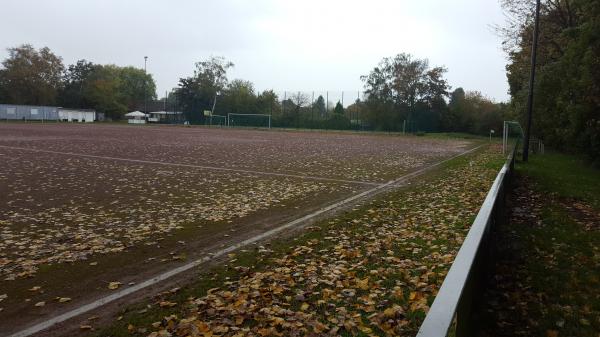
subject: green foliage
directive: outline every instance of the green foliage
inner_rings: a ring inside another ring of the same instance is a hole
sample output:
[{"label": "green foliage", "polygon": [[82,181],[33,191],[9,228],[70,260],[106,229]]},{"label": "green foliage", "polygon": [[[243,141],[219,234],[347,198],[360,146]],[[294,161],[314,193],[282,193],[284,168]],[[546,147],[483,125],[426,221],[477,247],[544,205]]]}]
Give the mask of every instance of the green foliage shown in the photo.
[{"label": "green foliage", "polygon": [[593,168],[586,164],[583,159],[575,156],[558,153],[547,153],[540,156],[532,156],[529,163],[519,167],[526,175],[536,177],[537,187],[545,193],[557,193],[560,197],[578,200],[583,200],[600,210],[600,175],[600,170]]},{"label": "green foliage", "polygon": [[216,95],[224,91],[227,87],[228,82],[227,77],[227,71],[235,65],[231,62],[227,61],[222,57],[211,57],[210,59],[196,63],[196,68],[193,76],[185,78],[181,78],[179,82],[179,87],[176,92],[179,104],[186,115],[187,119],[192,122],[204,122],[204,117],[202,113],[205,110],[212,110]]},{"label": "green foliage", "polygon": [[30,44],[8,49],[9,57],[3,61],[0,71],[0,99],[2,103],[42,105],[58,105],[71,108],[89,108],[106,114],[110,118],[119,119],[125,112],[141,107],[145,97],[149,100],[156,99],[156,86],[151,74],[146,74],[144,70],[131,67],[121,67],[114,65],[98,65],[84,60],[80,60],[65,69],[62,63],[62,59],[54,54],[46,47],[36,51]]},{"label": "green foliage", "polygon": [[127,67],[119,67],[117,73],[119,80],[119,95],[122,103],[127,106],[128,111],[136,109],[145,98],[149,101],[156,99],[156,86],[151,74],[146,74],[143,69],[136,68],[129,66]]},{"label": "green foliage", "polygon": [[240,113],[251,114],[258,113],[258,103],[253,84],[249,81],[238,79],[231,82],[224,91],[222,95],[218,99],[217,107],[215,105],[215,114],[219,114],[220,112],[231,113]]},{"label": "green foliage", "polygon": [[407,120],[409,126],[414,126],[413,131],[435,129],[439,122],[440,115],[445,108],[445,99],[448,95],[449,86],[443,75],[447,70],[443,67],[430,68],[427,59],[414,59],[411,55],[403,53],[397,55],[393,58],[385,58],[367,75],[360,77],[365,83],[365,90],[368,97],[367,102],[369,109],[368,117],[369,121],[376,129],[387,130],[402,130],[404,121]]},{"label": "green foliage", "polygon": [[63,81],[64,85],[58,96],[58,101],[61,106],[66,107],[93,108],[93,104],[89,100],[89,98],[84,96],[84,89],[87,89],[92,75],[96,68],[94,64],[85,60],[78,60],[75,64],[69,65],[63,77]]},{"label": "green foliage", "polygon": [[338,101],[333,111],[336,114],[340,114],[340,115],[344,114],[344,109],[341,103]]},{"label": "green foliage", "polygon": [[[427,132],[449,131],[454,132],[465,132],[479,134],[486,134],[492,129],[500,132],[505,109],[504,105],[495,103],[478,92],[465,92],[461,87],[449,94],[450,87],[443,76],[446,71],[444,67],[429,68],[428,60],[413,59],[409,54],[400,54],[393,58],[384,58],[380,64],[372,70],[370,74],[362,77],[368,97],[366,104],[368,123],[376,129],[388,131]],[[450,95],[450,104],[445,102]]]},{"label": "green foliage", "polygon": [[145,95],[148,100],[156,99],[154,80],[151,75],[145,73],[144,70],[131,67],[119,67],[115,65],[96,65],[85,60],[80,60],[74,65],[69,66],[64,77],[64,87],[59,96],[61,105],[66,107],[85,108],[95,109],[96,111],[105,113],[108,118],[120,119],[125,112],[134,110],[143,105]]},{"label": "green foliage", "polygon": [[313,108],[317,115],[323,117],[326,115],[326,105],[324,97],[321,95],[319,95],[313,104]]},{"label": "green foliage", "polygon": [[[229,113],[248,114],[272,114],[274,126],[304,128],[347,129],[373,129],[389,131],[430,132],[443,130],[481,133],[497,126],[500,120],[497,107],[479,94],[453,95],[449,108],[446,102],[450,88],[443,76],[446,71],[443,67],[430,68],[427,60],[414,59],[410,54],[400,54],[392,58],[384,58],[370,74],[362,77],[366,87],[367,101],[358,100],[346,109],[339,101],[333,108],[321,94],[316,99],[301,92],[289,93],[282,103],[273,90],[257,93],[251,82],[239,79],[228,82],[227,73],[234,64],[221,57],[214,57],[197,63],[193,76],[180,79],[179,87],[165,97],[171,107],[184,112],[187,120],[194,123],[206,123],[203,111],[215,109],[215,114],[225,115]],[[0,69],[0,99],[6,103],[57,104],[72,108],[89,108],[105,113],[109,118],[120,119],[126,111],[143,110],[145,100],[152,101],[156,99],[156,86],[152,76],[137,68],[95,64],[81,59],[63,71],[61,62],[46,48],[36,51],[28,45],[12,49],[11,57],[3,62],[4,69]],[[26,79],[37,78],[51,79],[45,86],[33,81],[15,81],[22,77]],[[39,66],[27,68],[23,66],[32,60]]]},{"label": "green foliage", "polygon": [[[534,89],[533,133],[550,145],[561,150],[585,153],[592,160],[600,164],[600,119],[598,114],[600,101],[600,69],[600,6],[596,0],[576,0],[572,1],[543,2],[540,20],[540,39],[538,47],[537,79]],[[532,24],[525,18],[517,17],[518,26],[507,30],[506,40],[517,40],[517,44],[509,51],[510,64],[506,67],[512,99],[511,108],[515,115],[524,120],[527,97]],[[508,12],[518,7],[518,0],[504,2],[504,7]]]},{"label": "green foliage", "polygon": [[270,114],[274,116],[280,115],[281,111],[281,106],[279,102],[279,98],[278,97],[273,90],[265,90],[257,96],[256,105],[258,113],[265,114]]},{"label": "green foliage", "polygon": [[458,132],[466,132],[475,134],[488,135],[491,129],[500,134],[505,112],[505,104],[501,103],[495,103],[481,94],[482,93],[476,91],[470,92],[466,92],[461,88],[457,88],[451,95],[450,101],[447,112],[442,119],[443,129],[447,131]]},{"label": "green foliage", "polygon": [[600,171],[592,169],[577,156],[552,153],[538,156],[531,156],[528,163],[517,165],[516,178],[511,196],[513,208],[509,221],[497,227],[494,238],[497,247],[495,275],[492,279],[503,281],[490,283],[483,298],[484,306],[475,310],[484,316],[477,320],[485,332],[480,332],[475,335],[491,335],[500,330],[504,336],[524,335],[531,336],[597,336],[600,325],[600,298],[589,295],[596,293],[600,283],[599,255],[597,251],[600,246],[599,218],[597,210],[600,210]]},{"label": "green foliage", "polygon": [[97,111],[105,113],[108,118],[119,119],[127,110],[127,106],[121,102],[119,95],[120,81],[118,75],[118,68],[112,65],[106,66],[96,65],[87,80],[83,90],[83,95]]},{"label": "green foliage", "polygon": [[8,49],[9,57],[2,62],[2,68],[0,68],[0,97],[5,103],[20,104],[45,105],[54,105],[57,100],[57,95],[62,85],[61,77],[64,70],[64,66],[61,58],[52,53],[49,48],[45,47],[37,50],[32,46],[27,43],[18,47]]},{"label": "green foliage", "polygon": [[350,124],[350,120],[346,117],[339,113],[333,113],[330,118],[326,120],[326,128],[329,129],[338,130],[342,130],[349,129],[351,125]]}]

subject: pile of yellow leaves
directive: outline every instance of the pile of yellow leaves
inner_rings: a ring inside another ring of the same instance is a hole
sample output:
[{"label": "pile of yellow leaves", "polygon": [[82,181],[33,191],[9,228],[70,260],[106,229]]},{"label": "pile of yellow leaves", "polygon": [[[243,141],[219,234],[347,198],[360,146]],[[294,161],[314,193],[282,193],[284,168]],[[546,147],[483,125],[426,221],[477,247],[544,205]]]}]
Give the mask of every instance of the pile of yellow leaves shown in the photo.
[{"label": "pile of yellow leaves", "polygon": [[[303,240],[284,254],[269,255],[268,250],[259,254],[272,262],[261,271],[238,266],[239,277],[207,292],[205,296],[188,298],[185,303],[179,303],[180,314],[169,316],[151,325],[148,337],[173,336],[285,336],[357,334],[370,335],[414,335],[428,310],[459,247],[498,170],[485,164],[498,155],[492,149],[471,158],[469,162],[446,169],[443,175],[404,191],[390,193],[362,209],[352,213],[352,218],[343,217],[325,225],[321,237]],[[160,306],[164,303],[175,304],[161,297]]]}]

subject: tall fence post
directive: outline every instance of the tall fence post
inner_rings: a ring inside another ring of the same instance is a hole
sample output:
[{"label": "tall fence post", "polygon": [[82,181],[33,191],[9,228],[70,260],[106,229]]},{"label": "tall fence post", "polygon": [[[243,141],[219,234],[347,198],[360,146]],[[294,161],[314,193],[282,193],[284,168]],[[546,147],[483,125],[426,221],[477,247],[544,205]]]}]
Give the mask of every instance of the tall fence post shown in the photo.
[{"label": "tall fence post", "polygon": [[313,129],[314,127],[314,91],[312,91],[311,108],[311,124],[310,122],[311,127],[309,128]]}]

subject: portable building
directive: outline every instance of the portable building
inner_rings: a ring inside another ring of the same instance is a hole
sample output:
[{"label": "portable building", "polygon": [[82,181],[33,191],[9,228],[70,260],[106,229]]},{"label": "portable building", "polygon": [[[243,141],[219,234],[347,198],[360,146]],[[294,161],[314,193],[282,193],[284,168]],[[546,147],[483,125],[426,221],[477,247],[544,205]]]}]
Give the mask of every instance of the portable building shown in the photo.
[{"label": "portable building", "polygon": [[75,109],[59,108],[58,111],[60,121],[75,122],[92,122],[96,120],[96,114],[95,110],[79,109]]},{"label": "portable building", "polygon": [[9,104],[0,104],[0,120],[37,120],[41,121],[48,120],[58,120],[59,108],[55,107],[47,106],[14,105]]},{"label": "portable building", "polygon": [[66,108],[46,106],[14,105],[10,104],[0,104],[0,120],[11,120],[34,121],[57,121],[80,122],[92,122],[96,120],[96,114],[95,110],[81,109]]}]

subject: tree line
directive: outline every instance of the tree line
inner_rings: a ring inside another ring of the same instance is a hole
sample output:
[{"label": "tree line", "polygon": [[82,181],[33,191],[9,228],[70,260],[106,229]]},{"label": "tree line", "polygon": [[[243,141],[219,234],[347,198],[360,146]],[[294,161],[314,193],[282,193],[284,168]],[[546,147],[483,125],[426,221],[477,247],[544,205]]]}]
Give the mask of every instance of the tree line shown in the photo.
[{"label": "tree line", "polygon": [[0,103],[31,105],[38,105],[59,106],[71,108],[94,109],[99,112],[105,113],[107,117],[115,119],[122,118],[123,114],[138,107],[145,97],[149,100],[156,99],[156,86],[152,76],[141,69],[129,66],[125,67],[110,64],[106,65],[96,64],[81,59],[74,64],[65,67],[62,58],[56,55],[47,47],[37,50],[32,46],[28,44],[8,49],[8,57],[3,61],[0,70]]},{"label": "tree line", "polygon": [[492,129],[499,132],[507,105],[495,102],[476,91],[466,92],[461,88],[452,91],[444,76],[447,70],[443,67],[430,67],[427,59],[417,59],[408,54],[399,54],[391,58],[385,58],[367,75],[361,77],[364,84],[364,95],[345,107],[341,102],[327,102],[324,96],[311,97],[306,92],[291,92],[280,98],[272,89],[257,93],[252,83],[241,79],[228,80],[226,71],[235,65],[220,56],[197,63],[193,76],[180,79],[179,87],[173,91],[188,120],[201,123],[206,122],[206,118],[200,111],[212,109],[216,100],[219,113],[269,114],[273,116],[273,125],[283,127],[338,129],[361,129],[391,131],[444,131],[486,134]]},{"label": "tree line", "polygon": [[505,104],[495,102],[476,91],[466,91],[460,87],[453,91],[444,76],[447,71],[445,67],[430,67],[428,59],[417,59],[408,54],[403,53],[391,58],[385,58],[367,75],[361,77],[365,85],[366,99],[364,105],[366,109],[368,121],[377,129],[395,131],[407,128],[411,131],[438,131],[461,132],[480,134],[486,134],[492,130],[499,131],[502,126],[503,115],[505,114]]},{"label": "tree line", "polygon": [[[534,87],[533,129],[532,133],[554,148],[565,151],[583,153],[594,162],[596,166],[600,165],[600,3],[595,0],[545,0],[541,2],[536,81]],[[507,24],[497,28],[504,39],[503,45],[509,57],[507,72],[511,98],[509,110],[513,118],[525,121],[532,44],[534,1],[518,0],[502,0],[502,5],[509,19]]]},{"label": "tree line", "polygon": [[213,119],[203,113],[215,109],[215,114],[267,114],[272,116],[272,125],[278,127],[426,132],[445,131],[487,134],[490,129],[500,130],[506,105],[494,102],[476,91],[465,92],[461,87],[453,91],[444,76],[447,70],[443,67],[431,67],[426,59],[418,59],[403,53],[383,60],[361,79],[364,84],[364,95],[346,106],[339,101],[329,102],[322,94],[315,97],[303,92],[289,92],[282,97],[272,90],[257,91],[252,82],[241,79],[228,79],[228,71],[235,65],[222,57],[213,57],[196,63],[193,75],[179,79],[179,86],[157,101],[155,82],[151,75],[138,68],[95,64],[84,59],[65,67],[61,59],[46,48],[34,49],[30,44],[8,49],[9,55],[0,68],[0,102],[16,104],[57,105],[65,107],[95,109],[113,119],[120,119],[126,111],[143,110],[145,97],[149,100],[150,110],[165,106],[185,113],[185,119],[193,123],[206,123]]}]

